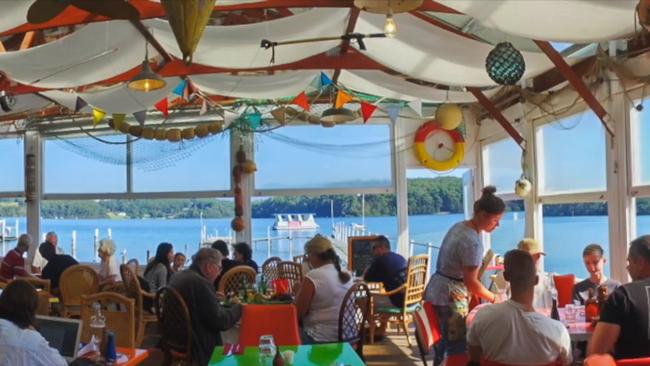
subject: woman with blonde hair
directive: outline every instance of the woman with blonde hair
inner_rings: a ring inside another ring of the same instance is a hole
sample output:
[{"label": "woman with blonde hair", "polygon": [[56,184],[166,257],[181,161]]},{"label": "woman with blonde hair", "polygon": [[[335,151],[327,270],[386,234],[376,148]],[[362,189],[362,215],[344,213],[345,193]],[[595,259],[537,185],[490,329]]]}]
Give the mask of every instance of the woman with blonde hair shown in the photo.
[{"label": "woman with blonde hair", "polygon": [[120,277],[120,271],[115,257],[116,247],[114,241],[111,239],[106,238],[99,241],[98,255],[101,259],[99,275],[100,281],[100,286],[113,283],[119,281]]},{"label": "woman with blonde hair", "polygon": [[302,341],[306,344],[330,342],[336,342],[338,338],[338,320],[340,307],[347,291],[353,285],[350,274],[341,270],[340,261],[330,240],[324,236],[316,235],[305,244],[304,249],[306,257],[313,269],[307,273],[297,293],[295,303],[299,316],[303,321]]}]

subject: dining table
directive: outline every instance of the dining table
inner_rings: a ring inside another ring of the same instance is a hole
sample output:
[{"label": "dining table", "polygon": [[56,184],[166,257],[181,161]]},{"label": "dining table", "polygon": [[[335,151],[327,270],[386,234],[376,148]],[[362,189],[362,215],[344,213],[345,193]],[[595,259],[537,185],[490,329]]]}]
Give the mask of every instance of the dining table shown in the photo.
[{"label": "dining table", "polygon": [[[282,355],[287,351],[293,351],[293,363],[285,362],[285,365],[308,366],[361,366],[365,365],[362,360],[349,343],[329,343],[325,344],[304,345],[290,346],[278,346]],[[242,354],[224,354],[224,346],[217,346],[214,350],[208,365],[211,366],[269,366],[273,363],[260,358],[259,347],[246,347]]]},{"label": "dining table", "polygon": [[118,357],[116,364],[118,366],[132,366],[139,365],[149,357],[149,351],[145,349],[127,348],[121,347],[117,347],[117,351]]}]

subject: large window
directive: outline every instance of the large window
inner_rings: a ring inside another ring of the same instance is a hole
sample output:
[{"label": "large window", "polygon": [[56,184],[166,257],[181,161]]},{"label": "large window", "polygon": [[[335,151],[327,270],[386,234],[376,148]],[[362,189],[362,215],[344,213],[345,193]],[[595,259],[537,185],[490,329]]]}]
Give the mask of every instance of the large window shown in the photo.
[{"label": "large window", "polygon": [[329,129],[316,126],[299,126],[287,127],[265,134],[257,135],[255,158],[258,168],[255,178],[256,189],[329,188],[386,187],[391,186],[391,137],[389,125],[339,125]]},{"label": "large window", "polygon": [[487,185],[494,185],[497,189],[497,193],[514,193],[514,189],[515,181],[521,176],[522,172],[521,160],[522,156],[522,150],[513,139],[507,138],[494,143],[485,145],[483,152],[484,180]]},{"label": "large window", "polygon": [[[578,277],[585,278],[588,274],[582,263],[582,252],[585,246],[594,243],[600,244],[605,250],[609,257],[609,238],[607,208],[607,204],[603,202],[564,204],[543,205],[544,246],[546,254],[545,261],[545,271],[562,274],[573,273]],[[606,266],[606,272],[609,273],[609,266]]]},{"label": "large window", "polygon": [[540,189],[542,194],[549,194],[582,191],[598,191],[606,189],[606,171],[604,127],[592,111],[588,111],[543,126],[538,129],[537,140],[540,149],[537,156],[539,162],[538,173],[541,182]]},{"label": "large window", "polygon": [[0,140],[0,157],[2,157],[2,170],[0,182],[0,192],[9,192],[24,191],[24,148],[23,139],[19,138],[4,138]]},{"label": "large window", "polygon": [[632,150],[632,159],[633,167],[632,169],[633,185],[650,185],[650,144],[647,143],[650,141],[650,112],[645,108],[640,112],[633,108],[630,110],[630,122]]},{"label": "large window", "polygon": [[206,191],[229,190],[231,177],[230,170],[230,144],[229,133],[204,139],[200,139],[180,144],[163,141],[151,141],[141,140],[133,143],[133,191],[138,192],[189,191]]},{"label": "large window", "polygon": [[636,232],[635,237],[637,237],[650,234],[650,197],[640,197],[636,199],[636,211],[637,215],[636,220]]},{"label": "large window", "polygon": [[125,135],[101,136],[105,142],[101,142],[89,137],[58,139],[49,139],[44,141],[43,156],[44,162],[43,177],[45,193],[121,193],[126,192],[126,154]]},{"label": "large window", "polygon": [[522,200],[506,201],[506,212],[501,219],[499,227],[491,233],[491,247],[495,254],[503,255],[508,251],[516,248],[520,240],[524,238],[525,232],[525,214]]}]

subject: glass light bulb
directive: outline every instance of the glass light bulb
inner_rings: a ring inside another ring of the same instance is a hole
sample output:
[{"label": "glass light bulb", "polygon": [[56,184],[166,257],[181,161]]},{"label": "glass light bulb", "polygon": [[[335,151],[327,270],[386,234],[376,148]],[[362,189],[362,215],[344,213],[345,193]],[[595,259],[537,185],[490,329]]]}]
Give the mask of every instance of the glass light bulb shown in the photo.
[{"label": "glass light bulb", "polygon": [[396,23],[394,19],[393,18],[392,14],[388,14],[386,17],[386,21],[384,27],[384,32],[387,36],[392,37],[394,37],[396,33],[397,29]]},{"label": "glass light bulb", "polygon": [[151,90],[151,86],[148,80],[146,80],[144,84],[144,91],[147,92]]}]

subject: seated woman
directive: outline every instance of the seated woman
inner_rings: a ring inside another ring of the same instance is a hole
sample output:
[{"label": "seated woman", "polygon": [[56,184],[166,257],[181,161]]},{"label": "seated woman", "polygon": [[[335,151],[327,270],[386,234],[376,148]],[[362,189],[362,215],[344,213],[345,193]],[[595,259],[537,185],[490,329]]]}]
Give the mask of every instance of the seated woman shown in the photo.
[{"label": "seated woman", "polygon": [[158,245],[155,257],[152,261],[149,262],[145,269],[143,277],[147,281],[148,285],[149,291],[154,292],[167,285],[168,280],[172,273],[172,270],[170,264],[174,256],[174,252],[172,244],[164,242]]},{"label": "seated woman", "polygon": [[233,245],[235,262],[237,262],[237,265],[245,265],[249,266],[254,269],[257,274],[258,271],[258,266],[256,262],[252,258],[252,249],[247,243],[241,242]]},{"label": "seated woman", "polygon": [[101,260],[99,273],[100,287],[104,285],[120,281],[121,277],[118,265],[114,255],[116,251],[116,247],[114,241],[111,239],[103,239],[99,241],[98,255]]},{"label": "seated woman", "polygon": [[56,349],[50,347],[48,343],[39,332],[34,329],[36,311],[38,304],[38,297],[35,288],[27,282],[22,280],[15,280],[7,286],[0,296],[0,365],[25,366],[50,366],[67,365],[66,361]]},{"label": "seated woman", "polygon": [[295,303],[299,316],[303,321],[303,328],[302,341],[306,344],[332,342],[336,342],[338,338],[338,321],[341,304],[346,293],[353,283],[350,274],[341,270],[339,258],[330,240],[323,236],[317,235],[305,244],[304,250],[308,260],[313,269],[307,273],[297,293]]}]

